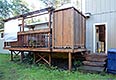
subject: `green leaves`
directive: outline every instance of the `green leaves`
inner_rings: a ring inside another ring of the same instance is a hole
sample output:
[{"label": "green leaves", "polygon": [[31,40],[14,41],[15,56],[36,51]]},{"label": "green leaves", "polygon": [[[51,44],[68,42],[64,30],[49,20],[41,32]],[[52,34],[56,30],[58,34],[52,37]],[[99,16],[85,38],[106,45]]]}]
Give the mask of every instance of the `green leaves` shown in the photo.
[{"label": "green leaves", "polygon": [[3,28],[3,24],[2,20],[5,19],[9,18],[9,17],[18,15],[23,14],[29,12],[29,8],[28,8],[26,3],[24,1],[20,0],[0,0],[0,28]]},{"label": "green leaves", "polygon": [[4,19],[9,16],[10,16],[11,9],[9,8],[11,8],[11,4],[8,3],[7,0],[3,0],[1,1],[0,2],[0,18],[4,18]]},{"label": "green leaves", "polygon": [[25,7],[28,5],[26,3],[20,0],[13,0],[12,3],[12,14],[16,16],[17,15],[23,14],[29,12],[29,8]]},{"label": "green leaves", "polygon": [[0,0],[0,18],[5,19],[10,17],[11,16],[15,16],[21,14],[23,14],[29,12],[29,8],[28,8],[26,3],[24,1],[20,0],[14,0],[10,1],[6,0]]}]

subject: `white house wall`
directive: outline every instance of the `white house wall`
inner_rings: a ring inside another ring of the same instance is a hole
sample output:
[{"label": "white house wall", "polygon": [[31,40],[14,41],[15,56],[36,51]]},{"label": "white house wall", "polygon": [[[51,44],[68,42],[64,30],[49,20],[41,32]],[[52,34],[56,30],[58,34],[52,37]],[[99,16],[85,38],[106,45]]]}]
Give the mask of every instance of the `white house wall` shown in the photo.
[{"label": "white house wall", "polygon": [[9,51],[4,49],[3,50],[4,45],[4,41],[5,40],[1,39],[1,33],[2,33],[4,32],[0,32],[0,53],[9,53]]},{"label": "white house wall", "polygon": [[116,48],[116,8],[115,6],[116,0],[85,0],[85,13],[91,13],[91,14],[90,18],[87,19],[86,24],[86,47],[90,50],[92,51],[94,46],[93,45],[93,25],[96,23],[107,23],[107,42],[108,40],[107,45],[108,50],[110,48]]}]

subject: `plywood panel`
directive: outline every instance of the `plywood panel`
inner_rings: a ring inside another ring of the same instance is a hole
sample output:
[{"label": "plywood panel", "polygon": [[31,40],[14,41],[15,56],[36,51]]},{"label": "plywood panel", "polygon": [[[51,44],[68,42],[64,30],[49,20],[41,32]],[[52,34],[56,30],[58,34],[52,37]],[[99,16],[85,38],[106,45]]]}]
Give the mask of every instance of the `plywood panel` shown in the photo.
[{"label": "plywood panel", "polygon": [[79,47],[80,43],[80,34],[81,30],[80,32],[81,21],[80,14],[78,14],[78,43],[77,43]]},{"label": "plywood panel", "polygon": [[78,30],[79,24],[78,14],[77,11],[74,11],[74,44],[77,45],[78,45],[79,41],[79,36],[78,38],[79,34],[78,35],[79,32],[79,28]]},{"label": "plywood panel", "polygon": [[80,47],[83,43],[83,18],[84,17],[80,16],[81,20],[80,20],[81,22],[80,25],[81,23],[80,28]]},{"label": "plywood panel", "polygon": [[54,19],[55,17],[55,22],[54,29],[55,27],[54,31],[55,37],[54,35],[55,38],[54,39],[55,43],[54,41],[56,47],[62,46],[62,30],[63,20],[62,15],[63,17],[62,11],[57,12],[53,13],[55,14],[54,17],[55,15]]},{"label": "plywood panel", "polygon": [[84,45],[84,17],[82,17],[82,45]]},{"label": "plywood panel", "polygon": [[55,16],[53,20],[53,25],[54,23],[53,30],[54,39],[52,39],[53,41],[54,46],[60,48],[72,48],[77,47],[75,48],[80,47],[84,44],[84,36],[85,38],[84,29],[85,26],[84,21],[84,17],[83,19],[84,15],[83,17],[82,14],[75,9],[73,8],[69,8],[67,9],[59,10],[54,12],[54,16]]},{"label": "plywood panel", "polygon": [[64,46],[70,47],[72,43],[72,32],[71,31],[73,26],[70,25],[72,24],[71,21],[72,18],[71,13],[71,9],[67,9],[69,10],[64,10],[63,13],[64,14],[63,17],[64,22],[63,23],[63,46],[66,47]]}]

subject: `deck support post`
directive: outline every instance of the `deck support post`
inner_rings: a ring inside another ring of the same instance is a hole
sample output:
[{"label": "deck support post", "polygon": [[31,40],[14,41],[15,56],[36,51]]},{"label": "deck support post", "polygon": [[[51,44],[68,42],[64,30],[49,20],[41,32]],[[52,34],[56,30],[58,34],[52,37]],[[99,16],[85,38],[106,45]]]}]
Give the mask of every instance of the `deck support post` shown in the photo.
[{"label": "deck support post", "polygon": [[70,51],[68,54],[68,59],[69,71],[71,71],[72,65],[72,55]]},{"label": "deck support post", "polygon": [[51,66],[51,53],[49,53],[49,66]]},{"label": "deck support post", "polygon": [[11,61],[13,61],[13,51],[11,51]]},{"label": "deck support post", "polygon": [[21,50],[20,61],[21,62],[23,62],[24,54],[23,50],[22,52]]},{"label": "deck support post", "polygon": [[34,61],[33,59],[33,64],[36,64],[36,53],[33,53]]}]

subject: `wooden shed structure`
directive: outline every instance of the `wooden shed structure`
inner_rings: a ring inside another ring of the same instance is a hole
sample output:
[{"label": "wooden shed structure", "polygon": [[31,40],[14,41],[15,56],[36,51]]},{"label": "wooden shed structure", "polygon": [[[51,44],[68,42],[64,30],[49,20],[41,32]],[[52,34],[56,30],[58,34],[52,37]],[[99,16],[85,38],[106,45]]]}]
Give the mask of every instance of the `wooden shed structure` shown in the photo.
[{"label": "wooden shed structure", "polygon": [[[23,60],[23,56],[24,52],[33,52],[34,56],[34,61],[35,63],[41,60],[43,60],[50,65],[51,65],[51,58],[52,52],[53,54],[58,53],[62,55],[62,53],[66,53],[68,54],[69,70],[71,70],[72,62],[72,54],[80,52],[82,52],[86,51],[85,44],[85,38],[86,32],[85,34],[86,29],[85,22],[85,16],[80,12],[73,7],[63,8],[65,9],[54,10],[53,7],[48,7],[50,8],[47,8],[28,13],[4,20],[6,22],[10,20],[19,18],[22,20],[21,29],[20,27],[20,32],[17,33],[18,39],[17,41],[13,42],[5,42],[4,44],[4,48],[10,50],[11,52],[11,60],[13,60],[13,54],[18,54],[21,53],[21,61]],[[25,19],[34,17],[42,15],[44,15],[45,14],[49,14],[49,21],[46,23],[48,27],[46,28],[38,29],[34,29],[38,24],[28,25],[32,27],[32,30],[24,31],[25,24],[24,26]],[[44,53],[49,54],[49,58],[48,60],[43,57],[40,53]],[[38,59],[36,59],[36,55],[37,56],[41,57]],[[18,53],[17,52],[18,50]]]}]

